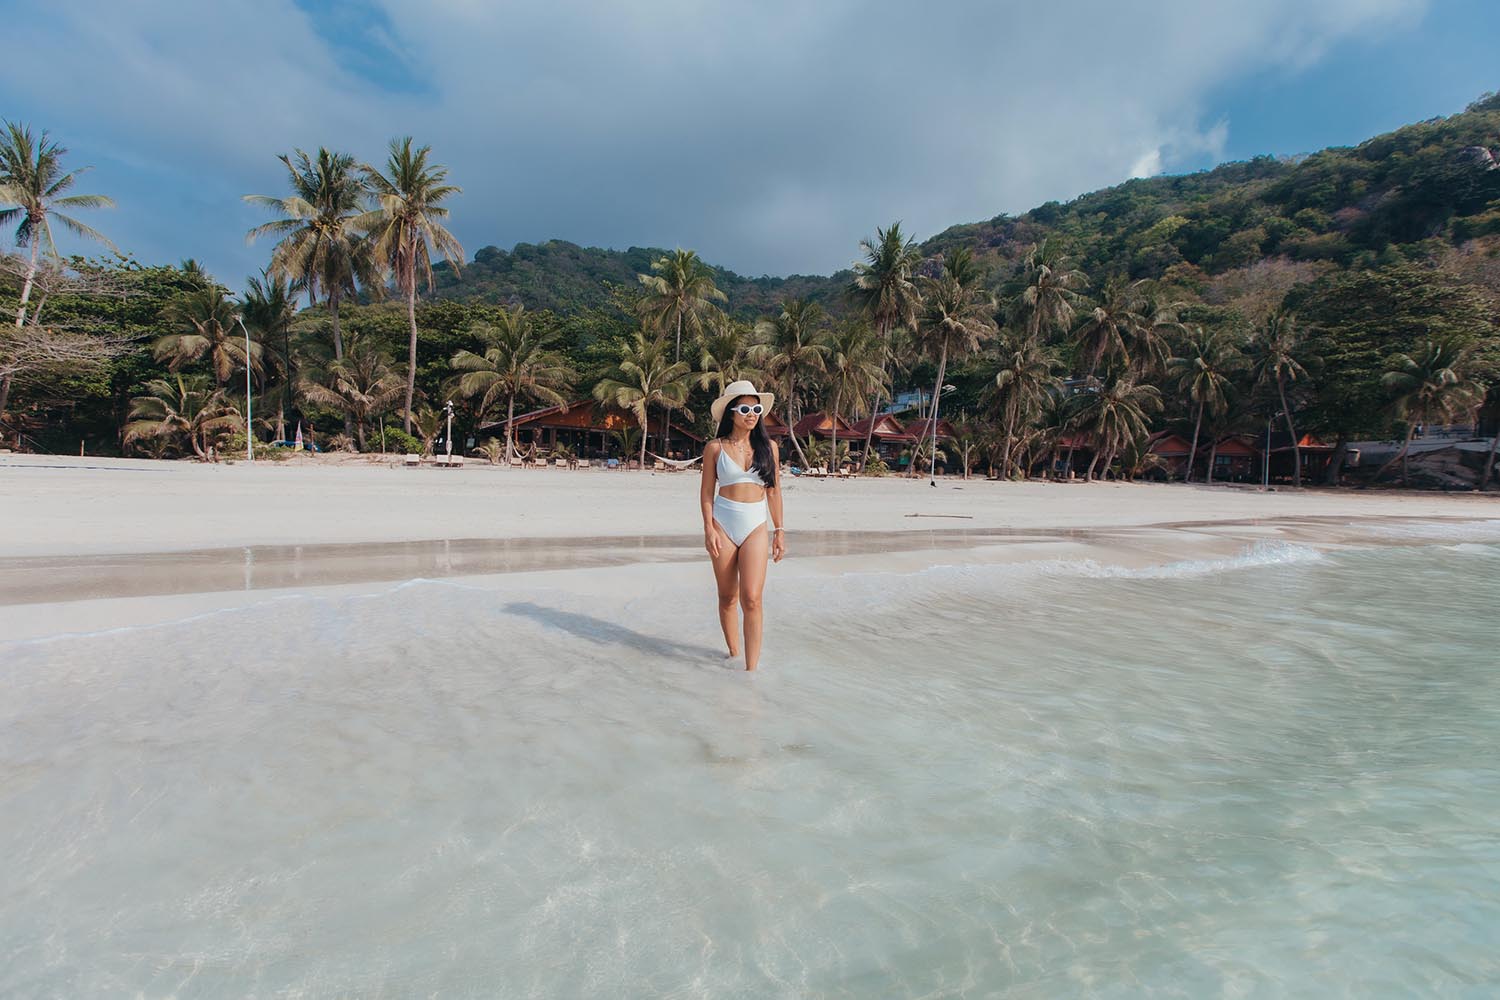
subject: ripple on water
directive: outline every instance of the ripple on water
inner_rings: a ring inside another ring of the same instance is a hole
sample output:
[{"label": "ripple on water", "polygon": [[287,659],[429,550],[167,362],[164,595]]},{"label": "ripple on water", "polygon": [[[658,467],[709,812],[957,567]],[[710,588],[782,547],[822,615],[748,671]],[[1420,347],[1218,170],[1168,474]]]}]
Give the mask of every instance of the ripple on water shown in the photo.
[{"label": "ripple on water", "polygon": [[663,591],[603,609],[558,592],[516,594],[428,582],[354,598],[305,598],[167,626],[6,646],[0,714],[0,995],[383,994],[786,996],[1478,995],[1500,982],[1500,848],[1492,834],[1500,806],[1500,686],[1494,677],[1496,546],[1451,539],[1444,544],[1319,556],[1291,546],[1256,549],[1239,559],[1131,573],[1084,566],[968,567],[777,586],[769,595],[768,670],[752,678],[725,668],[704,593]]}]

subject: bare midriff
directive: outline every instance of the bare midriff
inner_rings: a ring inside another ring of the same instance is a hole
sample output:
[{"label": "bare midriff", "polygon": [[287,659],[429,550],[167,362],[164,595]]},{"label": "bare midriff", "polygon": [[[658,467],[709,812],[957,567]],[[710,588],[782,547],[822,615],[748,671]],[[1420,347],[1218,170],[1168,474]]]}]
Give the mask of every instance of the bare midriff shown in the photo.
[{"label": "bare midriff", "polygon": [[741,503],[754,503],[765,498],[766,490],[762,487],[749,483],[735,483],[719,487],[719,495],[728,500]]}]

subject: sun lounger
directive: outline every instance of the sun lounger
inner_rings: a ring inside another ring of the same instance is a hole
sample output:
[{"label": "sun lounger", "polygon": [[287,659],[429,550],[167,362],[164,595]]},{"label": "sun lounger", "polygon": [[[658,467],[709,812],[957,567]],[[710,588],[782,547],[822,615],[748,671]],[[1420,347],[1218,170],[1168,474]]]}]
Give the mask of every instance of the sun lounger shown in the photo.
[{"label": "sun lounger", "polygon": [[406,467],[416,467],[420,466],[421,460],[421,456],[414,454],[406,454],[403,458],[403,465]]},{"label": "sun lounger", "polygon": [[464,463],[464,457],[461,455],[441,455],[433,457],[433,466],[440,468],[461,468]]}]

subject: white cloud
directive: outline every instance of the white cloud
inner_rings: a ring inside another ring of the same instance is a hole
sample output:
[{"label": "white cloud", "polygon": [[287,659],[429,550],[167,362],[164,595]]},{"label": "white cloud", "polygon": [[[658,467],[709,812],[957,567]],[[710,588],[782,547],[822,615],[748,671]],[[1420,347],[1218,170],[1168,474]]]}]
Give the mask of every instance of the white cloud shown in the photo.
[{"label": "white cloud", "polygon": [[[92,188],[151,200],[149,245],[169,244],[172,217],[184,235],[174,256],[195,253],[235,274],[263,255],[239,246],[248,220],[236,193],[279,189],[278,152],[326,143],[378,158],[388,137],[409,132],[431,145],[466,193],[455,206],[455,226],[468,248],[557,237],[605,245],[685,245],[745,273],[826,272],[849,263],[859,237],[898,217],[918,235],[1223,154],[1228,124],[1204,125],[1207,95],[1253,73],[1302,68],[1342,41],[1407,26],[1425,11],[1425,0],[1169,0],[1145,6],[1102,0],[952,3],[924,8],[890,2],[774,0],[617,4],[601,0],[499,5],[474,0],[384,1],[390,43],[426,90],[390,92],[342,67],[350,64],[291,0],[170,0],[146,6],[97,1],[36,6],[20,17],[0,77],[15,116],[44,123],[127,171],[129,161],[155,165],[131,180],[94,174]],[[184,212],[184,193],[218,200]],[[146,175],[159,177],[168,190],[153,194]],[[110,227],[127,244],[133,233]]]}]

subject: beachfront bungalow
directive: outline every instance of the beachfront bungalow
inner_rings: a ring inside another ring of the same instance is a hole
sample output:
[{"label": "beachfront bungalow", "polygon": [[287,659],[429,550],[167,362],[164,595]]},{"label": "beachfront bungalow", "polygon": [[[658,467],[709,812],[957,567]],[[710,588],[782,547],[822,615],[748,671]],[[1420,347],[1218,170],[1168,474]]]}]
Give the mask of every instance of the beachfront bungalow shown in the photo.
[{"label": "beachfront bungalow", "polygon": [[[565,411],[562,406],[553,406],[515,416],[514,431],[518,447],[527,448],[533,445],[543,451],[551,450],[561,441],[582,458],[608,457],[619,450],[612,432],[640,426],[633,415],[604,407],[591,399],[569,403]],[[669,457],[690,457],[701,453],[704,442],[692,429],[674,421],[670,424]],[[661,416],[659,412],[652,414],[649,430],[648,450],[657,452],[660,447]],[[506,422],[502,419],[481,425],[478,429],[478,436],[492,435],[503,438]]]},{"label": "beachfront bungalow", "polygon": [[[863,450],[865,438],[870,437],[875,453],[888,463],[895,464],[903,450],[911,446],[916,440],[892,414],[880,414],[850,423],[848,428],[851,439],[857,442],[854,450]],[[845,432],[841,429],[840,438]]]},{"label": "beachfront bungalow", "polygon": [[1149,439],[1148,452],[1156,457],[1160,464],[1152,473],[1154,478],[1180,479],[1191,452],[1191,442],[1181,435],[1163,431],[1151,435]]},{"label": "beachfront bungalow", "polygon": [[[1302,465],[1302,477],[1305,485],[1310,479],[1321,482],[1327,471],[1335,449],[1334,445],[1319,440],[1310,434],[1299,435]],[[1295,458],[1290,436],[1283,430],[1274,432],[1270,436],[1269,476],[1271,480],[1293,481]],[[1261,435],[1257,444],[1262,452],[1265,447],[1266,437]]]},{"label": "beachfront bungalow", "polygon": [[1058,437],[1052,453],[1051,471],[1053,476],[1064,479],[1084,476],[1094,456],[1094,446],[1091,438],[1083,434],[1063,434]]},{"label": "beachfront bungalow", "polygon": [[1257,477],[1261,451],[1241,437],[1233,436],[1219,441],[1216,446],[1210,445],[1209,454],[1212,459],[1212,478],[1216,481],[1227,481],[1242,482],[1251,480]]}]

